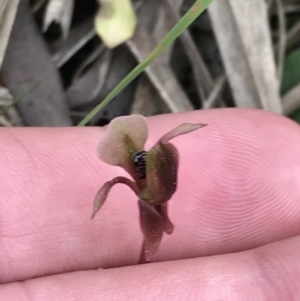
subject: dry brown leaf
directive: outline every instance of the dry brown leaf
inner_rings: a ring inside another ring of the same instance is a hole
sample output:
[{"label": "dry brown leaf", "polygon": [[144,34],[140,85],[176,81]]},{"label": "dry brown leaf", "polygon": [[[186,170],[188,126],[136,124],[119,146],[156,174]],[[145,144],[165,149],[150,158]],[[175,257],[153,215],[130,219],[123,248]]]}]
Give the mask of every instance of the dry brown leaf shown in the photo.
[{"label": "dry brown leaf", "polygon": [[[154,85],[159,92],[162,98],[166,103],[172,112],[179,112],[192,110],[193,108],[184,92],[181,87],[168,63],[159,58],[157,58],[148,68],[147,66],[146,72]],[[135,55],[140,62],[146,58],[140,50],[140,48],[133,41],[129,41],[128,44],[130,48]]]},{"label": "dry brown leaf", "polygon": [[170,113],[170,110],[166,104],[161,98],[157,90],[150,81],[146,74],[144,74],[140,77],[138,85],[135,92],[134,99],[131,109],[131,114],[139,114],[145,116],[151,116],[161,114],[165,114]]},{"label": "dry brown leaf", "polygon": [[[68,88],[67,93],[71,108],[81,107],[83,109],[90,108],[101,102],[110,91],[133,69],[136,64],[136,61],[125,45],[121,45],[112,51],[106,48],[103,54],[86,70],[82,76],[78,79]],[[102,119],[109,120],[121,115],[129,115],[131,104],[133,100],[133,96],[137,82],[135,81],[114,98],[114,100],[106,106],[104,110],[100,111],[91,122],[92,125]]]},{"label": "dry brown leaf", "polygon": [[[147,57],[169,30],[164,25],[168,17],[165,12],[167,12],[162,5],[166,5],[158,0],[153,0],[150,2],[146,1],[140,8],[138,14],[138,25],[134,37],[129,41],[127,43],[132,52],[140,62],[147,58]],[[150,79],[164,101],[172,112],[176,112],[192,110],[192,105],[180,85],[169,64],[169,51],[165,52],[150,64],[145,70]]]},{"label": "dry brown leaf", "polygon": [[225,85],[226,81],[226,77],[224,74],[217,79],[211,92],[208,98],[204,101],[203,105],[203,109],[210,109],[216,107],[216,106],[218,102],[218,98],[220,95]]},{"label": "dry brown leaf", "polygon": [[[187,29],[181,34],[180,39],[191,64],[194,76],[196,86],[198,91],[199,99],[204,96],[203,102],[205,102],[207,97],[208,98],[213,89],[213,80],[211,75],[203,59],[201,54],[198,50],[196,45],[191,35]],[[177,10],[173,3],[173,0],[166,0],[167,6],[162,6],[165,10],[165,14],[171,14],[169,23],[165,25],[169,31],[179,20],[180,18],[179,10],[181,0],[177,1]],[[223,102],[219,96],[218,98],[218,102]]]},{"label": "dry brown leaf", "polygon": [[46,31],[52,22],[57,22],[61,27],[64,39],[65,38],[67,38],[71,22],[73,12],[74,4],[74,0],[50,0],[47,6],[47,7],[44,20],[43,29],[45,31]]},{"label": "dry brown leaf", "polygon": [[[1,72],[2,77],[11,94],[16,98],[29,91],[31,92],[22,98],[22,100],[18,102],[17,106],[26,124],[30,126],[67,126],[71,125],[71,121],[69,117],[69,112],[66,101],[66,96],[62,88],[58,72],[53,63],[46,44],[39,31],[34,20],[31,9],[27,0],[20,1],[15,21],[7,49]],[[35,89],[31,90],[40,81],[41,85]]]},{"label": "dry brown leaf", "polygon": [[[106,48],[105,48],[99,56],[95,60],[89,69],[84,73],[78,74],[74,77],[72,85],[68,88],[67,93],[69,101],[71,108],[85,104],[95,100],[95,97],[98,96],[105,83],[110,66],[111,61],[112,51]],[[88,56],[86,60],[90,60]]]},{"label": "dry brown leaf", "polygon": [[209,11],[224,64],[237,106],[242,107],[262,108],[268,110],[278,113],[282,113],[282,107],[279,95],[279,86],[276,74],[276,70],[268,22],[267,7],[265,0],[246,0],[242,1],[230,0],[215,0],[209,8]]},{"label": "dry brown leaf", "polygon": [[276,4],[278,13],[279,35],[279,43],[278,52],[276,53],[277,57],[277,75],[279,83],[279,87],[281,84],[282,75],[284,63],[286,50],[286,19],[284,10],[283,1],[281,0],[275,0]]},{"label": "dry brown leaf", "polygon": [[[286,48],[289,49],[296,45],[299,41],[300,33],[300,21],[299,21],[287,32],[286,39]],[[280,44],[278,43],[275,48],[277,51],[279,48]]]},{"label": "dry brown leaf", "polygon": [[136,90],[134,100],[131,109],[131,114],[137,114],[145,116],[149,116],[156,115],[160,112],[158,112],[157,101],[154,100],[158,98],[160,98],[156,90],[150,82],[146,75],[142,75],[139,80],[139,83]]},{"label": "dry brown leaf", "polygon": [[[99,58],[103,53],[104,55],[104,65],[106,65],[105,70],[107,69],[106,73],[105,71],[102,77],[106,77],[106,74],[108,70],[110,63],[111,57],[111,53],[112,51],[107,48],[106,48],[104,44],[101,44],[93,50],[79,65],[74,74],[72,77],[72,83],[80,79],[88,67],[89,66]],[[102,68],[101,66],[100,69]]]},{"label": "dry brown leaf", "polygon": [[12,28],[15,18],[19,2],[19,0],[1,0],[0,5],[0,70],[2,65],[2,64],[9,39]]},{"label": "dry brown leaf", "polygon": [[93,25],[93,19],[89,19],[76,27],[71,30],[68,36],[68,40],[62,39],[57,40],[50,45],[50,49],[52,54],[52,58],[56,66],[57,67],[61,67],[65,63],[80,49],[94,37],[95,33]]}]

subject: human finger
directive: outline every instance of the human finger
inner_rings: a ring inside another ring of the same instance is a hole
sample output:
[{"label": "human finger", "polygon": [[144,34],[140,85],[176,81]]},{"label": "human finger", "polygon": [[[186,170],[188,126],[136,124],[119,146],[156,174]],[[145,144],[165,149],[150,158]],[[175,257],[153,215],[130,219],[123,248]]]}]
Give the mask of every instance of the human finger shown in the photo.
[{"label": "human finger", "polygon": [[175,261],[153,263],[144,265],[93,271],[82,271],[37,278],[22,282],[0,285],[0,297],[1,301],[19,300],[24,301],[34,301],[53,300],[60,301],[71,300],[75,301],[88,300],[107,300],[111,301],[118,300],[186,300],[209,301],[223,300],[254,301],[263,301],[267,300],[278,301],[286,300],[293,301],[299,301],[300,262],[299,258],[300,238],[298,237],[274,243],[255,249],[238,253]]},{"label": "human finger", "polygon": [[[164,237],[155,260],[168,260],[240,251],[296,235],[300,233],[300,205],[299,201],[300,181],[300,138],[298,125],[283,117],[260,111],[234,109],[204,111],[162,116],[149,119],[150,134],[148,146],[152,145],[160,136],[182,122],[207,122],[209,126],[191,134],[177,138],[174,142],[180,152],[179,189],[169,203],[170,217],[175,226],[174,234]],[[102,130],[97,128],[67,129],[11,129],[0,132],[1,165],[1,216],[0,281],[5,282],[54,273],[101,267],[107,267],[136,264],[142,239],[139,227],[137,207],[134,194],[126,187],[115,187],[109,195],[107,202],[92,222],[89,218],[95,193],[104,182],[118,175],[127,176],[122,169],[106,165],[97,159],[95,152]]]}]

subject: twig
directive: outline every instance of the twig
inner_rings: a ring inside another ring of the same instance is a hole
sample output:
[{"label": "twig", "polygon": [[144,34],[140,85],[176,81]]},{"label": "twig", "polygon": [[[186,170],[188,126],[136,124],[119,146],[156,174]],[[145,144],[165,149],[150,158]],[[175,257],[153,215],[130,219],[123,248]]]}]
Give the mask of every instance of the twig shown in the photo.
[{"label": "twig", "polygon": [[45,4],[46,0],[39,0],[34,4],[32,9],[34,13],[35,13],[40,10],[43,5]]},{"label": "twig", "polygon": [[204,101],[203,105],[203,109],[209,109],[215,107],[216,104],[218,100],[218,98],[224,87],[226,81],[226,77],[225,75],[221,75],[217,80],[208,98]]},{"label": "twig", "polygon": [[295,4],[293,5],[287,5],[285,8],[285,13],[295,13],[300,12],[300,4]]},{"label": "twig", "polygon": [[54,42],[50,47],[52,53],[52,57],[56,67],[60,67],[67,61],[80,49],[91,39],[95,36],[95,31],[93,27],[93,21],[89,19],[89,20],[81,24],[77,27],[71,30],[68,36],[68,40],[61,39]]}]

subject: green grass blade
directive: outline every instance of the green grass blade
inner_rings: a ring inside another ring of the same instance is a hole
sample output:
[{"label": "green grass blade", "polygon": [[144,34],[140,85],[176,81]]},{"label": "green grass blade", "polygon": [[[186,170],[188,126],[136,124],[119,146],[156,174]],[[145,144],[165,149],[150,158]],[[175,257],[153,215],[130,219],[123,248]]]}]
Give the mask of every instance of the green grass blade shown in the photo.
[{"label": "green grass blade", "polygon": [[285,62],[284,64],[282,81],[281,90],[281,94],[285,94],[286,93],[299,83],[300,83],[300,47],[292,52],[285,58]]},{"label": "green grass blade", "polygon": [[104,100],[91,111],[77,126],[83,126],[87,124],[90,120],[112,100],[129,84],[139,75],[143,72],[148,65],[157,57],[169,46],[173,43],[177,37],[204,11],[213,0],[197,0],[194,4],[172,29],[145,60],[138,65],[109,93]]},{"label": "green grass blade", "polygon": [[37,83],[33,85],[30,89],[23,94],[12,102],[12,103],[5,107],[0,111],[0,117],[6,114],[10,109],[11,108],[13,107],[20,101],[25,97],[28,95],[39,86],[41,82],[37,82]]}]

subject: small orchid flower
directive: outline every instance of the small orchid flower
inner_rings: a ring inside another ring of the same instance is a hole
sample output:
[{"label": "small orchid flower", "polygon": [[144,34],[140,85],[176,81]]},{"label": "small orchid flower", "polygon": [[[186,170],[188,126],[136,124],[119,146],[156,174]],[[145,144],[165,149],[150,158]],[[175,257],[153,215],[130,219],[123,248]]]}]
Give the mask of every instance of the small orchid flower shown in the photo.
[{"label": "small orchid flower", "polygon": [[172,138],[189,133],[207,125],[199,124],[184,123],[175,128],[161,137],[155,145],[148,151],[144,151],[144,145],[146,141],[148,132],[146,118],[140,115],[130,115],[116,118],[110,122],[98,148],[98,157],[103,161],[108,164],[121,167],[129,173],[133,180],[120,176],[106,182],[98,192],[95,198],[92,219],[104,203],[110,190],[114,185],[119,183],[124,184],[130,187],[138,197],[138,201],[140,213],[140,222],[141,228],[144,238],[140,258],[140,263],[144,263],[149,262],[157,250],[161,241],[164,232],[170,235],[173,231],[174,227],[168,216],[167,209],[167,204],[176,190],[177,184],[177,174],[179,159],[178,152],[174,145],[169,142]]}]

